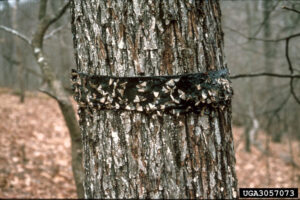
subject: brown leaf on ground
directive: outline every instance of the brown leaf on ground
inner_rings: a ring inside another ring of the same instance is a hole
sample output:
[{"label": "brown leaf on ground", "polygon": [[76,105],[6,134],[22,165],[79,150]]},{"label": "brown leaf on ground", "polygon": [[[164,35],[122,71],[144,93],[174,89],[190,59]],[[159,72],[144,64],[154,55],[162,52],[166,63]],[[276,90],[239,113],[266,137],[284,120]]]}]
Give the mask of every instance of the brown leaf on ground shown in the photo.
[{"label": "brown leaf on ground", "polygon": [[0,106],[0,192],[0,198],[76,198],[76,191],[72,173],[71,162],[70,141],[69,134],[57,104],[54,100],[40,93],[36,94],[28,93],[24,104],[19,104],[19,97],[6,93],[0,93],[0,97],[1,101]]},{"label": "brown leaf on ground", "polygon": [[[24,105],[19,103],[19,97],[11,94],[10,90],[5,89],[0,91],[0,157],[0,198],[76,198],[76,190],[71,167],[71,154],[69,134],[56,101],[43,94],[37,93],[26,93],[26,97]],[[256,148],[252,146],[252,153],[247,153],[244,149],[243,128],[234,127],[233,132],[234,133],[236,157],[237,162],[236,169],[239,181],[239,187],[298,187],[300,179],[300,169],[292,166],[300,166],[299,153],[300,142],[296,141],[292,141],[293,149],[293,158],[289,153],[289,144],[286,137],[281,144],[270,143],[270,153],[268,157]],[[258,140],[265,144],[267,137],[265,133],[259,132]],[[293,160],[294,164],[289,161]]]}]

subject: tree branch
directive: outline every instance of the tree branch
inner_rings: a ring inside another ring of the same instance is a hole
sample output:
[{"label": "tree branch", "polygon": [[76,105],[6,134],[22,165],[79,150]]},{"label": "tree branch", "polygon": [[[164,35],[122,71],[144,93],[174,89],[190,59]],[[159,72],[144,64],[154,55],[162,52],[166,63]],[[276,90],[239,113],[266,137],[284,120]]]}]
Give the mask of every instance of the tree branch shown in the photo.
[{"label": "tree branch", "polygon": [[[2,57],[13,65],[19,65],[20,63],[20,62],[6,55],[2,55]],[[26,71],[38,77],[43,78],[42,74],[41,74],[34,70],[26,67],[24,66],[23,66]]]},{"label": "tree branch", "polygon": [[42,87],[38,89],[39,91],[46,94],[52,98],[59,102],[59,101],[56,95],[55,95],[51,92],[47,90],[47,89],[42,86]]},{"label": "tree branch", "polygon": [[292,35],[276,39],[270,39],[258,38],[248,37],[249,40],[254,40],[268,42],[278,42],[283,41],[285,40],[294,38],[300,36],[300,33],[295,33],[297,34],[292,34]]},{"label": "tree branch", "polygon": [[253,37],[255,37],[261,30],[265,25],[269,19],[271,15],[271,14],[276,8],[280,2],[281,1],[277,1],[277,3],[272,7],[270,11],[268,11],[266,17],[265,16],[263,21],[264,22],[262,22],[257,30],[252,36]]},{"label": "tree branch", "polygon": [[287,59],[289,69],[291,74],[295,73],[294,72],[293,68],[289,55],[289,40],[291,39],[287,38],[286,40],[285,51],[286,61]]},{"label": "tree branch", "polygon": [[295,92],[293,83],[294,79],[292,77],[290,80],[290,90],[294,98],[299,105],[300,105],[300,100],[297,96]]},{"label": "tree branch", "polygon": [[[272,113],[270,114],[274,113],[276,114],[280,112],[286,104],[288,101],[291,95],[291,93],[289,93],[287,97],[277,106],[276,107],[276,108],[264,111],[258,114],[268,114]],[[267,103],[271,101],[271,99],[267,102]]]},{"label": "tree branch", "polygon": [[44,36],[44,39],[48,39],[55,35],[55,34],[63,29],[65,25],[63,25],[53,30],[48,34]]},{"label": "tree branch", "polygon": [[0,30],[3,30],[14,35],[18,37],[24,41],[28,44],[31,45],[31,41],[28,37],[23,34],[22,34],[19,32],[11,28],[1,25],[0,26]]},{"label": "tree branch", "polygon": [[[55,22],[64,14],[66,10],[69,6],[70,5],[70,1],[68,1],[56,14],[52,16],[46,15],[39,21],[38,27],[33,36],[32,42],[33,46],[37,47],[38,48],[42,48],[43,44],[44,35],[49,27],[51,25]],[[41,6],[40,9],[42,9]]]},{"label": "tree branch", "polygon": [[285,6],[283,6],[282,9],[284,9],[295,12],[299,14],[300,14],[300,11],[292,8],[289,8]]},{"label": "tree branch", "polygon": [[255,73],[243,74],[239,74],[230,76],[231,79],[245,78],[247,77],[252,78],[250,77],[255,77],[268,76],[280,78],[300,78],[300,75],[283,74],[279,74],[273,73],[261,72],[263,73]]},{"label": "tree branch", "polygon": [[20,63],[20,62],[16,60],[11,57],[4,54],[3,53],[2,57],[11,64],[14,65],[19,65]]},{"label": "tree branch", "polygon": [[[293,75],[294,71],[291,60],[290,61],[289,52],[289,42],[291,38],[287,38],[286,40],[286,44],[285,53],[286,59],[288,63],[289,71],[290,69],[290,74]],[[290,90],[294,98],[299,105],[300,105],[300,100],[297,96],[294,90],[294,84],[293,86],[294,77],[290,79]]]},{"label": "tree branch", "polygon": [[46,29],[52,24],[56,21],[64,14],[66,10],[69,6],[70,5],[70,1],[69,1],[53,16],[48,18],[47,23],[46,21],[45,29]]},{"label": "tree branch", "polygon": [[235,79],[239,78],[248,77],[268,76],[271,76],[281,78],[290,78],[290,91],[292,95],[298,104],[300,105],[300,100],[297,96],[295,91],[294,88],[293,82],[295,78],[299,78],[300,75],[294,75],[294,69],[292,65],[292,63],[289,56],[289,41],[294,38],[300,36],[300,33],[292,34],[292,35],[281,38],[275,39],[269,39],[255,38],[247,37],[243,34],[235,30],[230,28],[230,30],[237,32],[240,35],[249,39],[250,40],[257,40],[267,42],[276,42],[285,41],[285,56],[288,64],[289,72],[290,70],[290,75],[279,74],[269,73],[265,73],[247,74],[243,74],[235,75],[230,77],[231,79]]},{"label": "tree branch", "polygon": [[289,36],[284,37],[275,39],[268,39],[262,38],[250,37],[244,34],[239,31],[227,26],[224,26],[224,29],[227,29],[238,34],[239,35],[249,40],[253,40],[267,42],[278,42],[283,41],[287,39],[292,39],[292,38],[300,36],[300,33],[293,34]]}]

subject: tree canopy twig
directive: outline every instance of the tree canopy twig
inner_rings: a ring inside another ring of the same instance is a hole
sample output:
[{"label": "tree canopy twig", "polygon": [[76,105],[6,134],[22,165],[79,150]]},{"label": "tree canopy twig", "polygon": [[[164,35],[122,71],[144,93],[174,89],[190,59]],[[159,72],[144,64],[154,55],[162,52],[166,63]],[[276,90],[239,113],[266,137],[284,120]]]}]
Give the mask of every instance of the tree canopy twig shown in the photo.
[{"label": "tree canopy twig", "polygon": [[243,33],[237,30],[227,26],[224,27],[224,28],[236,33],[241,36],[249,40],[253,40],[267,42],[276,42],[285,41],[287,39],[292,39],[292,38],[300,36],[300,33],[297,33],[287,36],[275,39],[258,38],[254,37],[250,37]]},{"label": "tree canopy twig", "polygon": [[62,30],[63,30],[63,29],[65,25],[63,25],[53,30],[48,34],[44,36],[44,39],[48,39],[55,35],[56,33]]},{"label": "tree canopy twig", "polygon": [[[288,68],[290,72],[290,75],[282,74],[266,73],[246,74],[242,74],[231,76],[231,79],[234,79],[246,77],[252,77],[267,76],[271,76],[281,78],[290,78],[290,91],[292,95],[296,102],[300,105],[300,99],[297,95],[294,88],[294,80],[295,78],[299,78],[300,75],[294,75],[294,70],[289,54],[289,44],[290,40],[296,37],[300,37],[300,33],[293,34],[288,36],[276,39],[267,39],[251,37],[248,37],[242,33],[238,31],[231,28],[229,28],[230,30],[235,32],[249,40],[255,40],[267,42],[276,42],[285,41],[285,56],[288,64]],[[289,10],[297,13],[300,14],[300,11],[296,10],[297,9],[289,8],[284,6],[283,9]]]},{"label": "tree canopy twig", "polygon": [[47,22],[45,24],[44,28],[46,29],[52,24],[56,21],[64,14],[66,10],[69,6],[70,5],[70,1],[68,1],[54,16],[48,17],[50,16],[46,17],[45,17]]},{"label": "tree canopy twig", "polygon": [[282,8],[287,10],[295,12],[299,14],[300,14],[300,11],[292,8],[289,8],[285,6],[282,7]]},{"label": "tree canopy twig", "polygon": [[2,25],[0,25],[0,29],[12,34],[18,37],[24,41],[28,44],[31,45],[31,41],[28,37],[21,33],[16,30],[13,29]]},{"label": "tree canopy twig", "polygon": [[276,39],[272,39],[256,38],[248,37],[249,40],[255,40],[267,42],[276,42],[285,41],[285,40],[294,38],[300,36],[300,33],[295,33],[297,34],[294,34],[284,37]]},{"label": "tree canopy twig", "polygon": [[252,36],[253,37],[255,37],[262,29],[268,21],[269,20],[272,13],[276,8],[280,2],[281,1],[277,1],[275,5],[274,4],[270,11],[267,11],[267,14],[265,18],[264,16],[264,19],[262,23],[261,22],[259,27]]},{"label": "tree canopy twig", "polygon": [[[19,61],[14,59],[9,56],[5,55],[2,55],[2,57],[13,65],[19,65],[20,63]],[[23,66],[27,72],[28,72],[38,77],[43,78],[42,74],[41,74],[34,70],[27,67],[25,67]]]},{"label": "tree canopy twig", "polygon": [[[291,38],[287,38],[286,40],[286,44],[285,53],[286,59],[288,63],[289,71],[290,69],[290,74],[293,75],[294,71],[291,60],[290,61],[289,52],[289,42]],[[290,80],[290,90],[294,98],[298,104],[300,104],[300,100],[297,96],[295,92],[293,83],[294,79],[294,78],[293,76]]]},{"label": "tree canopy twig", "polygon": [[250,77],[248,78],[253,77],[258,77],[267,76],[281,78],[300,78],[300,73],[299,75],[283,74],[271,73],[265,72],[261,72],[263,73],[256,73],[240,74],[230,76],[231,79],[236,79]]}]

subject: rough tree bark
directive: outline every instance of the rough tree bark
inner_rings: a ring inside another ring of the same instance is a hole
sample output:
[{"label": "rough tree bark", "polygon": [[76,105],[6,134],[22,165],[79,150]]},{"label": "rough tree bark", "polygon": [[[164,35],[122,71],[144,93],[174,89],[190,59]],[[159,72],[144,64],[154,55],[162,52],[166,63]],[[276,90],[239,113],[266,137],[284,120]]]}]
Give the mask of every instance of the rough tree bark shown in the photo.
[{"label": "rough tree bark", "polygon": [[[80,123],[84,147],[84,156],[85,178],[84,184],[85,198],[227,198],[235,198],[237,194],[237,180],[235,172],[235,161],[233,141],[231,127],[231,104],[223,110],[219,108],[209,110],[209,114],[196,114],[192,112],[176,117],[164,113],[160,120],[155,119],[150,115],[134,111],[106,110],[95,109],[91,112],[83,107],[79,108]],[[221,14],[219,2],[215,1],[171,0],[166,1],[138,0],[96,0],[90,1],[72,0],[71,5],[73,38],[78,72],[93,75],[121,76],[178,75],[189,73],[204,72],[226,69],[223,50],[223,33],[221,27]]]}]

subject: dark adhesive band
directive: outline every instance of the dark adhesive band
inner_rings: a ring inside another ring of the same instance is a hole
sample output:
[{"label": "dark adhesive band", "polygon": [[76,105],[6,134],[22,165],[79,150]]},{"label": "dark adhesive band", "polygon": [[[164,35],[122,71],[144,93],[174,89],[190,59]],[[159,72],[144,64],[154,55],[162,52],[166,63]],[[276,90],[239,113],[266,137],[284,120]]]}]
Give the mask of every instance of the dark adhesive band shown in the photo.
[{"label": "dark adhesive band", "polygon": [[171,76],[155,76],[133,77],[125,77],[103,76],[90,75],[72,70],[72,75],[73,89],[75,93],[74,98],[81,107],[87,107],[93,109],[102,109],[123,110],[150,113],[156,112],[159,116],[163,112],[178,115],[188,112],[202,112],[203,108],[208,106],[224,108],[230,103],[233,92],[228,79],[228,74],[227,70],[222,70],[205,73],[200,73]]}]

